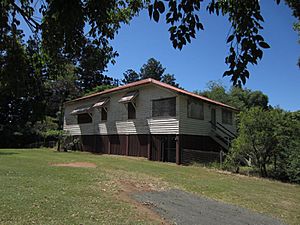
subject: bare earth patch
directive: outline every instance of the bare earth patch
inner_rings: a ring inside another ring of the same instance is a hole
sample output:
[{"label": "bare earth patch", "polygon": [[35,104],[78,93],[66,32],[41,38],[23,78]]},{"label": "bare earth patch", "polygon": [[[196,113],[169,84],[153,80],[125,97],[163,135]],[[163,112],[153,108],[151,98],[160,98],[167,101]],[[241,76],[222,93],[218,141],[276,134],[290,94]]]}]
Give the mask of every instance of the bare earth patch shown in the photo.
[{"label": "bare earth patch", "polygon": [[87,162],[74,162],[70,163],[55,163],[49,164],[52,166],[67,167],[72,167],[87,168],[96,168],[96,164]]},{"label": "bare earth patch", "polygon": [[141,215],[149,218],[155,221],[159,224],[166,225],[170,225],[170,222],[163,218],[160,214],[156,212],[149,206],[148,202],[140,202],[135,200],[130,196],[135,193],[147,191],[147,192],[156,191],[157,191],[161,188],[158,188],[155,184],[143,182],[136,182],[128,180],[118,180],[117,183],[120,189],[118,191],[118,198],[131,204],[137,211]]}]

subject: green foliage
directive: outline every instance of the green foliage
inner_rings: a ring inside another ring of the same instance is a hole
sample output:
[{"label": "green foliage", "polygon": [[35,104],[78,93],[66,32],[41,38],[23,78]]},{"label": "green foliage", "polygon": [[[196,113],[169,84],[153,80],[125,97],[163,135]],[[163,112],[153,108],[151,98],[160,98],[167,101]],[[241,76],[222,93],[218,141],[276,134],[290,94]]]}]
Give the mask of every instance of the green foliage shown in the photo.
[{"label": "green foliage", "polygon": [[196,91],[194,92],[198,94],[207,97],[211,99],[216,100],[223,103],[229,103],[229,95],[226,90],[226,88],[222,83],[221,81],[209,81],[207,84],[207,90],[203,91]]},{"label": "green foliage", "polygon": [[[72,1],[50,0],[42,1],[37,4],[30,0],[14,1],[11,1],[1,1],[1,21],[0,28],[2,32],[0,40],[0,45],[5,45],[9,38],[8,34],[19,35],[24,32],[19,28],[20,24],[25,22],[33,32],[37,32],[36,41],[41,37],[44,50],[51,58],[59,59],[64,58],[75,61],[81,58],[84,53],[83,49],[88,45],[100,51],[102,68],[106,66],[107,62],[114,62],[114,57],[118,55],[109,44],[110,40],[114,39],[115,35],[122,24],[128,24],[132,18],[138,14],[147,5],[150,18],[157,22],[164,15],[166,22],[169,26],[170,38],[174,47],[180,49],[194,38],[198,30],[204,30],[204,26],[201,20],[201,7],[204,3],[198,0],[188,1],[170,0],[166,2],[158,0],[113,0],[109,1],[101,0],[97,1],[93,0],[87,1],[78,0]],[[211,14],[222,15],[229,20],[231,27],[228,34],[227,43],[229,47],[228,55],[225,60],[229,68],[224,72],[224,76],[230,76],[233,83],[239,85],[244,84],[250,75],[248,69],[248,64],[257,64],[263,55],[263,50],[270,47],[261,35],[262,25],[264,21],[260,8],[260,1],[219,1],[212,0],[207,3],[207,12]],[[295,0],[284,0],[293,11],[293,15],[299,19],[299,2]],[[276,0],[278,5],[280,0]]]},{"label": "green foliage", "polygon": [[100,92],[116,87],[117,86],[109,85],[101,85],[97,86],[90,91],[86,93],[85,93],[84,97],[85,96],[95,93]]},{"label": "green foliage", "polygon": [[282,112],[282,120],[277,121],[277,127],[276,134],[278,142],[277,149],[277,154],[275,155],[274,168],[274,174],[277,178],[291,181],[300,183],[300,138],[299,140],[300,134],[300,111],[296,112]]},{"label": "green foliage", "polygon": [[164,74],[162,77],[161,81],[167,84],[171,85],[175,87],[179,87],[179,85],[180,84],[176,83],[176,79],[174,75],[172,74]]},{"label": "green foliage", "polygon": [[259,170],[261,176],[268,176],[283,180],[300,183],[300,142],[299,138],[300,134],[300,112],[285,112],[279,109],[273,109],[265,110],[259,107],[255,107],[240,113],[239,118],[239,133],[238,138],[234,140],[232,147],[226,161],[227,168],[233,167],[237,168],[241,165],[245,165],[252,166]]},{"label": "green foliage", "polygon": [[140,77],[141,79],[152,78],[159,81],[162,79],[163,74],[165,71],[165,69],[159,61],[153,58],[151,58],[141,67],[140,72]]},{"label": "green foliage", "polygon": [[90,43],[83,46],[81,56],[78,62],[78,66],[76,68],[77,86],[85,92],[89,92],[94,88],[100,85],[111,85],[114,79],[103,74],[108,64],[113,58],[117,56],[117,53],[111,51],[111,47],[104,47],[100,49],[96,47]]},{"label": "green foliage", "polygon": [[268,109],[269,108],[268,101],[268,96],[266,95],[260,91],[253,91],[249,89],[245,88],[237,87],[233,86],[230,90],[227,89],[221,81],[212,81],[208,82],[207,87],[205,91],[195,91],[196,94],[199,94],[209,98],[226,104],[231,105],[241,110],[244,110],[249,109],[252,107],[260,107],[264,109]]},{"label": "green foliage", "polygon": [[261,176],[268,176],[267,166],[271,161],[272,157],[276,152],[276,146],[277,142],[276,135],[276,123],[280,117],[280,113],[275,110],[266,111],[258,107],[254,107],[249,110],[240,113],[239,135],[237,139],[235,139],[232,148],[232,158],[235,159],[243,158],[246,159],[251,159],[251,163],[260,170]]},{"label": "green foliage", "polygon": [[5,45],[0,45],[0,115],[1,124],[5,124],[0,140],[0,145],[9,145],[16,146],[17,144],[14,139],[16,133],[18,135],[18,139],[21,144],[29,138],[31,134],[27,129],[34,123],[42,118],[44,114],[44,107],[45,103],[43,100],[44,93],[42,72],[39,66],[39,62],[38,58],[39,50],[37,46],[30,40],[27,46],[23,44],[19,36],[12,36],[8,35],[9,39]]},{"label": "green foliage", "polygon": [[[250,75],[250,74],[247,68],[248,64],[255,64],[263,57],[263,50],[270,47],[264,40],[264,38],[260,35],[260,31],[263,29],[262,24],[264,21],[260,11],[260,5],[259,1],[215,1],[213,0],[208,3],[207,10],[210,14],[221,14],[227,18],[231,25],[227,41],[229,45],[229,56],[226,57],[225,62],[228,64],[229,68],[222,76],[230,76],[234,85],[239,84],[237,85],[245,84]],[[149,7],[149,13],[157,23],[159,20],[160,14],[167,12],[165,17],[166,23],[170,25],[169,31],[170,33],[170,40],[172,41],[174,48],[178,48],[181,50],[184,45],[191,42],[191,38],[196,38],[196,32],[205,29],[200,19],[201,1],[182,1],[170,0],[167,5],[162,1],[155,0]]]},{"label": "green foliage", "polygon": [[54,118],[47,115],[43,121],[37,121],[34,125],[34,127],[35,133],[45,139],[51,137],[57,138],[60,134],[61,131],[58,130],[58,124],[57,119]]},{"label": "green foliage", "polygon": [[140,75],[135,71],[131,69],[129,69],[123,73],[124,79],[122,79],[122,83],[125,84],[127,84],[138,81],[139,79],[140,81]]},{"label": "green foliage", "polygon": [[[248,68],[249,64],[255,65],[262,59],[264,50],[271,47],[266,43],[261,33],[263,29],[262,25],[264,21],[260,8],[260,0],[246,1],[236,1],[230,0],[226,1],[218,0],[209,1],[206,9],[209,14],[221,15],[228,19],[231,26],[229,30],[226,43],[229,48],[229,54],[225,59],[226,64],[228,64],[228,70],[224,72],[223,76],[230,76],[234,85],[242,86],[250,76]],[[174,48],[182,49],[186,44],[191,42],[191,39],[196,38],[196,33],[201,30],[204,30],[204,26],[201,20],[202,1],[195,0],[191,1],[183,1],[170,0],[165,3],[164,1],[154,0],[148,7],[150,18],[153,17],[154,21],[158,22],[161,16],[165,15],[165,20],[169,27],[170,38]],[[300,16],[300,4],[298,0],[284,0],[293,11],[293,15],[298,19],[298,23],[295,23],[294,27],[298,27]],[[280,0],[276,0],[276,4],[280,4]]]},{"label": "green foliage", "polygon": [[127,70],[124,74],[123,72],[124,79],[122,79],[123,84],[126,84],[138,81],[142,79],[152,78],[153,79],[166,83],[175,87],[179,87],[179,83],[176,83],[176,79],[174,75],[172,74],[164,74],[165,70],[166,70],[159,61],[153,58],[151,58],[141,67],[139,75],[136,71],[135,71],[131,69]]}]

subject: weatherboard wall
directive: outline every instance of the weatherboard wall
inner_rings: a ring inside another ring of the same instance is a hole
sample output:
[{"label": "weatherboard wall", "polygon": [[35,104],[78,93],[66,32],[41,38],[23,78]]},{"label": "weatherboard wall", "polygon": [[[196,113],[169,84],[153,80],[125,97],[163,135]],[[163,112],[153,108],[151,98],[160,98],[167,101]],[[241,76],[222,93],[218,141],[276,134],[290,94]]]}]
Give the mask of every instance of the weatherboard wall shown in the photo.
[{"label": "weatherboard wall", "polygon": [[[152,100],[174,97],[177,97],[176,93],[160,87],[150,84],[138,89],[140,93],[136,99],[136,119],[130,120],[127,119],[128,117],[126,105],[118,102],[126,92],[131,91],[136,89],[129,89],[119,92],[83,100],[71,103],[65,105],[65,111],[64,130],[68,131],[72,135],[90,135],[125,134],[179,134],[179,98],[176,98],[176,117],[152,117]],[[90,112],[93,118],[93,123],[85,124],[77,124],[77,116],[71,115],[70,114],[73,110],[82,105],[92,105],[104,97],[110,97],[110,101],[107,105],[108,114],[107,121],[103,122],[101,120],[101,114],[99,110],[95,109]]]},{"label": "weatherboard wall", "polygon": [[188,116],[188,105],[187,107],[189,97],[181,95],[179,98],[179,132],[180,134],[193,135],[209,136],[211,132],[212,128],[212,126],[210,122],[211,120],[211,109],[215,109],[216,111],[216,121],[223,125],[227,129],[234,133],[236,133],[236,126],[234,117],[234,111],[233,114],[233,123],[232,125],[224,124],[222,122],[222,107],[215,105],[209,104],[205,102],[203,102],[204,110],[204,118],[203,120],[190,118]]}]

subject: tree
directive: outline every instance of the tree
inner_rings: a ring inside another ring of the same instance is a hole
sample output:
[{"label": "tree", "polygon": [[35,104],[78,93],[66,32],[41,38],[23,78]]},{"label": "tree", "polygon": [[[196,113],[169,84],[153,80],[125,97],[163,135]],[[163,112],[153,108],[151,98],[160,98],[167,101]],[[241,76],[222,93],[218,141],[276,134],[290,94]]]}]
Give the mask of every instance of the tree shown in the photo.
[{"label": "tree", "polygon": [[203,91],[195,91],[195,93],[209,98],[226,104],[229,104],[229,95],[227,92],[226,88],[222,82],[220,81],[209,81],[206,86],[207,86],[207,90]]},{"label": "tree", "polygon": [[179,87],[179,85],[180,84],[176,83],[176,79],[174,75],[172,74],[173,75],[169,74],[164,74],[162,77],[161,81],[167,84],[171,85],[175,87]]},{"label": "tree", "polygon": [[296,112],[287,112],[279,108],[265,110],[259,107],[255,107],[240,113],[239,133],[238,138],[234,141],[226,160],[226,165],[238,168],[242,164],[249,163],[249,165],[259,170],[261,175],[275,178],[280,180],[300,183],[300,129],[300,111]]},{"label": "tree", "polygon": [[116,55],[116,53],[112,53],[110,47],[103,48],[99,49],[94,44],[88,43],[82,48],[82,52],[78,62],[78,66],[76,66],[77,80],[77,84],[82,91],[86,92],[90,91],[94,88],[100,85],[109,85],[113,82],[113,78],[107,76],[103,74],[103,73],[107,67],[107,65]]},{"label": "tree", "polygon": [[100,85],[98,86],[97,86],[90,91],[85,93],[85,96],[100,92],[116,87],[118,86],[116,85]]},{"label": "tree", "polygon": [[159,81],[162,79],[163,74],[165,71],[165,69],[159,61],[153,58],[150,58],[147,62],[147,63],[142,66],[140,70],[140,75],[141,79],[151,78],[155,79]]},{"label": "tree", "polygon": [[139,74],[133,70],[131,69],[128,70],[123,73],[124,79],[122,79],[123,84],[126,84],[138,81],[138,80],[150,78],[166,83],[175,87],[179,87],[179,83],[176,83],[176,79],[174,75],[170,74],[164,74],[165,70],[166,70],[159,61],[153,58],[150,58],[141,68]]},{"label": "tree", "polygon": [[[36,3],[30,0],[18,1],[14,0],[8,1],[1,1],[1,22],[0,27],[1,31],[8,30],[16,31],[21,22],[20,17],[24,20],[33,31],[41,31],[43,44],[45,51],[52,57],[66,57],[69,59],[75,59],[80,57],[82,48],[88,41],[95,45],[100,49],[110,48],[108,55],[115,53],[108,43],[113,39],[115,34],[123,23],[129,23],[132,18],[142,9],[147,5],[150,17],[158,22],[161,16],[166,12],[165,17],[167,24],[169,24],[170,39],[174,47],[180,49],[188,43],[190,43],[192,38],[196,38],[196,32],[205,28],[200,19],[200,10],[202,2],[198,0],[186,1],[169,0],[167,5],[164,1],[156,0],[151,1],[145,0],[115,0],[109,1],[101,0],[97,1],[93,0],[86,1],[78,0],[72,1],[50,0],[39,2],[39,12],[38,12]],[[269,47],[260,32],[263,29],[262,24],[264,20],[260,11],[260,0],[251,1],[233,0],[224,1],[220,0],[209,0],[207,10],[210,14],[222,15],[229,20],[231,26],[227,40],[229,44],[229,53],[225,60],[228,65],[228,70],[224,72],[223,76],[230,76],[233,83],[238,85],[245,84],[250,75],[247,68],[249,64],[257,64],[263,55],[263,50]],[[299,19],[299,3],[295,0],[285,0],[287,4],[293,9],[293,15]],[[1,33],[0,44],[5,43],[6,36]],[[274,0],[279,5],[280,0]]]},{"label": "tree", "polygon": [[36,47],[30,40],[27,48],[22,41],[20,36],[16,34],[13,36],[7,33],[5,41],[5,45],[0,45],[0,116],[1,124],[4,124],[4,128],[0,142],[0,145],[7,146],[17,146],[17,142],[12,138],[18,136],[19,142],[18,144],[24,144],[30,140],[30,126],[40,119],[41,119],[44,113],[43,91],[42,80],[42,71],[38,69],[38,65],[36,61],[39,50]]},{"label": "tree", "polygon": [[268,96],[263,93],[260,91],[253,91],[249,89],[234,86],[229,89],[231,90],[228,90],[224,84],[220,81],[210,81],[207,83],[207,87],[205,91],[195,91],[195,93],[223,103],[231,105],[241,110],[244,110],[249,109],[252,107],[260,107],[264,109],[268,109],[269,108],[268,101]]},{"label": "tree", "polygon": [[[51,74],[55,73],[55,79],[49,79],[45,82],[46,94],[47,92],[46,101],[52,104],[46,108],[47,110],[46,115],[53,116],[51,117],[57,118],[58,124],[58,131],[63,130],[63,125],[64,109],[63,105],[65,101],[70,100],[76,97],[80,96],[81,91],[76,84],[75,67],[71,63],[66,62],[56,65],[49,64],[50,69],[49,73],[51,78]],[[58,146],[58,150],[60,150],[60,140],[59,138]]]},{"label": "tree", "polygon": [[281,113],[275,110],[264,110],[258,107],[254,107],[244,112],[240,112],[239,134],[238,138],[234,140],[229,159],[238,158],[242,158],[251,159],[251,163],[257,168],[259,169],[261,176],[266,177],[268,176],[268,172],[267,167],[270,164],[273,157],[276,153],[277,147],[276,149],[277,144],[276,129],[277,129],[276,124],[280,119]]},{"label": "tree", "polygon": [[138,0],[130,0],[121,1],[117,0],[107,1],[104,0],[98,1],[93,0],[85,1],[78,0],[70,1],[50,0],[35,2],[28,0],[19,1],[13,0],[8,1],[1,1],[1,29],[6,27],[9,31],[19,26],[21,22],[19,17],[22,17],[27,25],[34,31],[42,31],[43,46],[53,58],[58,54],[64,55],[70,58],[76,57],[80,55],[81,49],[85,44],[87,39],[100,48],[109,46],[108,40],[113,39],[116,32],[120,27],[122,23],[128,23],[133,16],[143,7],[142,1]]},{"label": "tree", "polygon": [[127,84],[138,81],[139,79],[140,81],[140,75],[135,71],[131,69],[128,70],[123,73],[124,79],[122,79],[122,83],[125,84]]},{"label": "tree", "polygon": [[[247,67],[250,64],[257,64],[262,58],[264,49],[270,48],[260,33],[263,28],[262,24],[264,20],[260,10],[260,0],[249,1],[231,0],[226,1],[220,0],[212,0],[208,3],[207,10],[210,14],[222,15],[227,18],[231,25],[228,36],[227,41],[229,45],[229,54],[225,59],[226,64],[228,64],[229,69],[224,72],[223,76],[230,76],[234,85],[238,85],[245,84],[250,75]],[[161,16],[166,12],[165,17],[165,21],[169,26],[170,40],[172,41],[174,48],[182,49],[183,46],[191,42],[191,38],[196,38],[196,32],[200,30],[204,30],[204,26],[200,20],[201,1],[197,0],[187,1],[168,0],[168,4],[159,0],[155,0],[148,8],[150,17],[158,22]],[[286,0],[287,4],[294,10],[294,16],[300,19],[299,4],[297,0]],[[278,5],[281,0],[275,0]]]},{"label": "tree", "polygon": [[282,111],[282,118],[280,121],[276,121],[277,126],[276,135],[278,143],[277,146],[277,153],[274,157],[274,167],[273,176],[279,179],[287,181],[300,183],[300,138],[299,140],[300,134],[300,111],[294,112],[286,112]]}]

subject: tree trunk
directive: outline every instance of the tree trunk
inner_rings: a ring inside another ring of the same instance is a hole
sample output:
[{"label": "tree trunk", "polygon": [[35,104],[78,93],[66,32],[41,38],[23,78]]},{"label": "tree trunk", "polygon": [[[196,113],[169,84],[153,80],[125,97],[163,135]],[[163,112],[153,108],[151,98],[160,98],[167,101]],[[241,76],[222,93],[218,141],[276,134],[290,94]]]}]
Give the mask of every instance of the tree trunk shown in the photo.
[{"label": "tree trunk", "polygon": [[[63,130],[63,108],[64,98],[61,102],[59,111],[58,130],[61,131]],[[62,139],[61,135],[59,135],[58,142],[57,152],[58,151],[62,150],[61,149],[61,137]],[[68,150],[64,149],[65,152]]]},{"label": "tree trunk", "polygon": [[266,163],[263,163],[263,164],[264,177],[267,177],[268,175],[266,167]]},{"label": "tree trunk", "polygon": [[274,155],[274,170],[276,173],[277,169],[277,155]]}]

